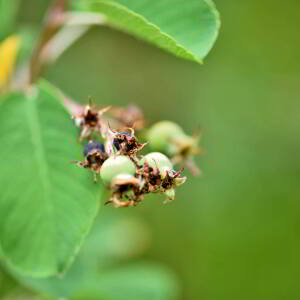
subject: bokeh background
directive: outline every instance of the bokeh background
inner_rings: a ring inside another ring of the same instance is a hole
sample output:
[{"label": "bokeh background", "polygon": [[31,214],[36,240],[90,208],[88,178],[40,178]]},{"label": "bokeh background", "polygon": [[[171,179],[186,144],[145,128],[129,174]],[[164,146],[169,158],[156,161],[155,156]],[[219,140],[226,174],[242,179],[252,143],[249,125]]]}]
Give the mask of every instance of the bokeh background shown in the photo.
[{"label": "bokeh background", "polygon": [[[57,62],[46,70],[43,76],[73,98],[84,102],[90,94],[98,104],[123,105],[135,103],[142,107],[151,123],[163,119],[177,121],[188,133],[201,129],[203,147],[206,153],[197,160],[203,172],[203,176],[195,178],[189,176],[187,184],[178,189],[177,201],[169,205],[162,205],[162,198],[150,198],[140,206],[122,213],[136,215],[150,227],[152,242],[144,257],[160,261],[176,272],[182,283],[182,300],[226,300],[279,300],[300,298],[300,133],[300,2],[296,0],[253,0],[249,1],[233,0],[214,0],[222,16],[222,27],[218,41],[203,65],[181,60],[132,37],[105,27],[94,27],[61,56]],[[40,24],[48,1],[23,0],[19,16],[19,24]],[[100,214],[112,213],[113,208],[104,207]]]}]

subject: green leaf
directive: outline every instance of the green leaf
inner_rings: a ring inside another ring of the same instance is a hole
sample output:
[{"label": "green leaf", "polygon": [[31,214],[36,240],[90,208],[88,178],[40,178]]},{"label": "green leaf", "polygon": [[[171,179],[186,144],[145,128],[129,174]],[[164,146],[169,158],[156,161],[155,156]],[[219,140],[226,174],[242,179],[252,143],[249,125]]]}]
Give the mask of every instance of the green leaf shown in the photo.
[{"label": "green leaf", "polygon": [[20,279],[24,285],[42,293],[42,294],[49,295],[57,299],[61,298],[76,299],[82,299],[86,300],[90,299],[117,300],[151,300],[155,299],[162,300],[172,300],[177,298],[178,292],[178,285],[177,280],[171,272],[162,266],[155,264],[142,262],[106,270],[96,272],[92,269],[83,271],[86,266],[81,262],[77,264],[77,260],[74,265],[64,278],[35,279]]},{"label": "green leaf", "polygon": [[90,228],[97,213],[100,189],[100,185],[95,185],[87,172],[69,163],[70,160],[81,158],[81,146],[76,143],[77,131],[70,118],[60,101],[60,94],[46,82],[42,82],[38,86],[34,87],[26,93],[17,93],[11,94],[0,100],[0,138],[1,146],[0,150],[1,162],[0,188],[1,192],[0,201],[0,246],[4,257],[8,265],[24,274],[36,277],[43,277],[64,272],[73,260]]},{"label": "green leaf", "polygon": [[164,300],[175,299],[178,292],[178,284],[176,279],[172,273],[163,267],[156,264],[142,262],[131,265],[126,264],[119,268],[119,262],[130,258],[137,253],[137,250],[143,250],[143,245],[146,241],[147,232],[142,221],[131,216],[125,216],[116,212],[112,215],[106,214],[110,212],[105,212],[105,215],[99,217],[96,222],[81,251],[75,262],[67,272],[64,277],[53,277],[45,279],[35,279],[23,277],[13,272],[13,274],[23,285],[36,291],[53,297],[57,299],[61,298],[76,299],[131,300],[138,300],[157,299]]},{"label": "green leaf", "polygon": [[100,274],[92,280],[86,283],[86,286],[72,299],[99,300],[97,299],[119,300],[119,299],[126,300],[151,300],[155,299],[160,300],[167,300],[176,299],[178,292],[178,288],[173,276],[165,269],[157,265],[146,263],[140,263],[123,267],[107,271]]},{"label": "green leaf", "polygon": [[107,24],[134,35],[135,36],[151,43],[179,57],[200,62],[210,51],[217,37],[220,25],[219,15],[212,1],[210,0],[74,0],[74,6],[76,10],[103,14],[107,19]]}]

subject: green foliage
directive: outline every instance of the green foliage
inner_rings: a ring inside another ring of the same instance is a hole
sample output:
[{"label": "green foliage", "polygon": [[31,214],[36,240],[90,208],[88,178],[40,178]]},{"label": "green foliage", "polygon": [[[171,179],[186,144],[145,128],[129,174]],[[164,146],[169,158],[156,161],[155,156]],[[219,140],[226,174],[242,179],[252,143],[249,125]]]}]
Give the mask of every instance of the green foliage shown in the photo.
[{"label": "green foliage", "polygon": [[127,300],[138,300],[142,299],[144,300],[161,299],[165,300],[174,299],[177,293],[176,285],[169,273],[161,267],[150,264],[139,263],[141,264],[132,264],[128,266],[104,272],[93,280],[88,282],[86,287],[74,298],[77,299],[88,299],[92,300],[103,299],[120,300],[118,299]]},{"label": "green foliage", "polygon": [[[144,300],[161,299],[165,300],[174,299],[178,292],[177,281],[171,273],[163,267],[153,264],[143,262],[127,265],[119,266],[116,262],[129,258],[137,252],[148,240],[144,238],[148,231],[143,230],[143,224],[138,220],[122,216],[104,215],[98,218],[80,253],[75,262],[65,276],[61,277],[53,277],[46,279],[31,279],[14,274],[24,285],[43,294],[58,298],[65,297],[71,299],[103,299],[116,300],[120,299],[125,300]],[[101,251],[99,251],[99,245],[101,245]],[[125,240],[121,236],[126,236]]]},{"label": "green foliage", "polygon": [[179,57],[200,62],[201,62],[211,49],[217,37],[220,25],[219,15],[212,1],[208,0],[126,0],[74,0],[74,6],[77,10],[103,14],[107,19],[107,24],[134,35],[135,36],[151,43]]},{"label": "green foliage", "polygon": [[68,114],[60,102],[60,95],[48,84],[43,82],[26,93],[15,93],[5,96],[0,103],[0,116],[1,122],[0,133],[2,146],[0,152],[2,158],[0,187],[1,191],[0,206],[0,243],[4,256],[8,262],[22,272],[34,276],[47,276],[64,272],[73,259],[90,227],[98,209],[100,187],[92,184],[86,174],[69,163],[69,159],[76,158],[80,155],[80,148],[76,143],[77,133]]}]

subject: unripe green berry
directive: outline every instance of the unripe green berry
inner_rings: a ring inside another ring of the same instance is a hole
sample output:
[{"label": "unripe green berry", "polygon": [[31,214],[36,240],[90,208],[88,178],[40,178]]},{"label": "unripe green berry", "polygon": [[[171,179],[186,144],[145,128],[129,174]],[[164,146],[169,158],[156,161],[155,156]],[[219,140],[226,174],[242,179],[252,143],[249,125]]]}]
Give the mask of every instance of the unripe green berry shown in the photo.
[{"label": "unripe green berry", "polygon": [[157,167],[160,171],[165,171],[165,169],[167,169],[171,170],[173,167],[172,163],[171,162],[168,157],[161,153],[157,152],[152,152],[143,157],[142,161],[141,159],[141,163],[143,166],[146,161],[150,167],[155,168]]},{"label": "unripe green berry", "polygon": [[177,141],[186,140],[190,138],[184,132],[182,128],[178,125],[172,122],[168,121],[162,121],[155,124],[148,130],[147,137],[151,148],[165,153],[169,155],[174,155],[177,151]]},{"label": "unripe green berry", "polygon": [[104,162],[102,166],[100,171],[100,175],[102,180],[105,185],[111,185],[112,182],[114,178],[118,175],[123,174],[134,175],[136,171],[136,168],[133,162],[126,156],[111,156]]}]

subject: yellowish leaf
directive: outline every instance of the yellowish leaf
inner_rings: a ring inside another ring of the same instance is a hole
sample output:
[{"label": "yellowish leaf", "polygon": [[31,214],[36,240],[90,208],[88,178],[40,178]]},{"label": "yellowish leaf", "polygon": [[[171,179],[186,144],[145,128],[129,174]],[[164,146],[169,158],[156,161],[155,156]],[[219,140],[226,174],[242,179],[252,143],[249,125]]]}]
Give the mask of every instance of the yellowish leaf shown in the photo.
[{"label": "yellowish leaf", "polygon": [[9,82],[14,70],[17,56],[20,46],[20,37],[16,35],[12,35],[5,39],[0,45],[0,90],[2,90]]}]

